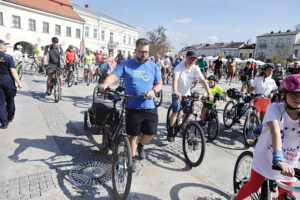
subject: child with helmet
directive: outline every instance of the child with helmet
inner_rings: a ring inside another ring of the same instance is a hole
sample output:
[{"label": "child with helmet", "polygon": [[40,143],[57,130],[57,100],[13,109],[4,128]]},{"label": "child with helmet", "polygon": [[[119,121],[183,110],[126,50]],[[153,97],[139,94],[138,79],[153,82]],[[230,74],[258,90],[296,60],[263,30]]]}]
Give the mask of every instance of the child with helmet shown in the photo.
[{"label": "child with helmet", "polygon": [[[264,120],[262,124],[263,126],[261,134],[255,148],[254,153],[250,178],[248,182],[242,186],[237,195],[233,195],[231,199],[234,200],[241,200],[246,198],[257,191],[261,186],[266,178],[270,180],[277,180],[287,185],[292,185],[295,180],[293,177],[295,173],[294,168],[298,167],[298,163],[300,152],[300,136],[299,138],[300,130],[300,74],[290,75],[283,80],[280,86],[284,99],[284,103],[273,103],[268,105]],[[292,192],[284,190],[283,188],[278,187],[278,199],[283,200],[282,195],[287,192],[291,194]],[[280,172],[272,169],[273,164],[278,166],[283,170]]]}]

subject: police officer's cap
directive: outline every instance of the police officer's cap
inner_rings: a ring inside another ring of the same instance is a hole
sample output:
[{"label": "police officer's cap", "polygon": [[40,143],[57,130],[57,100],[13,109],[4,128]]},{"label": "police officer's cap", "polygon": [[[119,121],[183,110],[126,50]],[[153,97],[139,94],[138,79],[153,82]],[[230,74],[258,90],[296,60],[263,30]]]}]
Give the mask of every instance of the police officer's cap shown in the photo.
[{"label": "police officer's cap", "polygon": [[9,45],[11,43],[6,43],[4,40],[0,39],[0,45]]}]

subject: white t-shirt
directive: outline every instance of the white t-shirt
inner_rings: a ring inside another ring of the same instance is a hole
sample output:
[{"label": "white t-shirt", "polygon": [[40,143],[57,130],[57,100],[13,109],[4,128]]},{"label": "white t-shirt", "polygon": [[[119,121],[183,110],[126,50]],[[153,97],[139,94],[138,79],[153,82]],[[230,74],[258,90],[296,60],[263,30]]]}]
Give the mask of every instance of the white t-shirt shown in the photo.
[{"label": "white t-shirt", "polygon": [[252,83],[251,86],[255,88],[254,93],[257,94],[262,94],[266,97],[268,97],[272,91],[277,89],[276,81],[275,83],[274,79],[273,79],[269,77],[265,78],[265,82],[263,76],[255,77]]},{"label": "white t-shirt", "polygon": [[[203,77],[203,76],[198,66],[196,65],[192,65],[190,69],[186,69],[185,64],[185,62],[182,62],[176,66],[174,72],[174,73],[178,75],[177,90],[182,96],[185,96],[190,95],[190,89],[192,85],[194,78],[198,78]],[[173,92],[174,94],[174,91]]]},{"label": "white t-shirt", "polygon": [[164,59],[163,63],[164,61],[164,67],[169,68],[171,64],[171,62],[169,58],[165,58],[167,59]]},{"label": "white t-shirt", "polygon": [[164,64],[163,60],[160,59],[157,63],[157,65],[159,68],[160,70],[164,65]]},{"label": "white t-shirt", "polygon": [[16,62],[22,61],[23,59],[23,55],[21,51],[17,50],[15,51],[14,52],[13,57]]},{"label": "white t-shirt", "polygon": [[[300,127],[299,120],[292,120],[289,116],[285,110],[283,103],[271,103],[267,108],[266,113],[264,117],[263,126],[262,132],[258,139],[254,152],[254,156],[252,164],[252,168],[257,172],[268,179],[281,181],[288,182],[293,182],[297,179],[284,176],[278,170],[272,170],[272,151],[273,153],[272,144],[272,140],[270,130],[267,122],[273,121],[277,121],[279,125],[281,134],[282,142],[282,151],[285,162],[289,164],[295,168],[298,166],[298,161],[300,153]],[[282,115],[282,120],[280,119]]]}]

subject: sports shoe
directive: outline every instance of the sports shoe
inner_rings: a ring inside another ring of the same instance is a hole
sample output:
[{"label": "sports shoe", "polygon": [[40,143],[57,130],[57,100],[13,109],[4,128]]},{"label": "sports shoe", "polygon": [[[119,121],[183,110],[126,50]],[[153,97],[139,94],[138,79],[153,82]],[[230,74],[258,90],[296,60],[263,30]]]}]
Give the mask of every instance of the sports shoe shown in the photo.
[{"label": "sports shoe", "polygon": [[139,142],[137,149],[139,157],[141,160],[146,158],[146,153],[144,149]]},{"label": "sports shoe", "polygon": [[46,95],[49,96],[51,95],[51,93],[50,89],[47,89],[46,91]]},{"label": "sports shoe", "polygon": [[230,200],[234,200],[237,195],[235,194],[233,194],[230,199]]},{"label": "sports shoe", "polygon": [[3,129],[7,129],[8,128],[8,124],[1,124],[0,128]]},{"label": "sports shoe", "polygon": [[10,123],[13,121],[14,117],[14,115],[10,117],[8,117],[9,124]]},{"label": "sports shoe", "polygon": [[167,137],[168,142],[174,142],[175,141],[174,132],[174,127],[169,127]]},{"label": "sports shoe", "polygon": [[134,158],[132,158],[132,172],[136,172],[137,170],[137,160]]}]

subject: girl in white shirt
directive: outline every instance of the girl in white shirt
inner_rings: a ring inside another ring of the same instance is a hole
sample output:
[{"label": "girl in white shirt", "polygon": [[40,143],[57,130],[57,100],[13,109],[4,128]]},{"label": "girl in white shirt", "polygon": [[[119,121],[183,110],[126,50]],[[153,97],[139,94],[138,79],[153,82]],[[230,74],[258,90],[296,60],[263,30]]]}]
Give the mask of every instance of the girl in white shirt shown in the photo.
[{"label": "girl in white shirt", "polygon": [[[297,168],[300,152],[300,75],[299,74],[286,77],[281,84],[280,87],[283,93],[285,103],[274,103],[269,105],[263,122],[263,129],[255,148],[254,153],[250,178],[249,182],[243,185],[238,194],[233,196],[231,199],[237,200],[241,200],[246,198],[259,189],[266,178],[270,180],[277,180],[282,182],[287,185],[293,185],[295,172],[293,168]],[[281,195],[287,192],[291,194],[293,193],[278,187],[278,198],[279,200],[283,199]],[[272,164],[279,166],[283,172],[272,170]]]},{"label": "girl in white shirt", "polygon": [[267,106],[271,103],[271,99],[274,93],[275,91],[276,93],[277,87],[276,82],[271,78],[274,68],[273,64],[269,64],[267,63],[262,67],[262,71],[260,75],[255,78],[254,79],[251,85],[251,92],[254,92],[254,94],[261,95],[254,99],[254,106],[256,109],[261,122],[263,121]]}]

